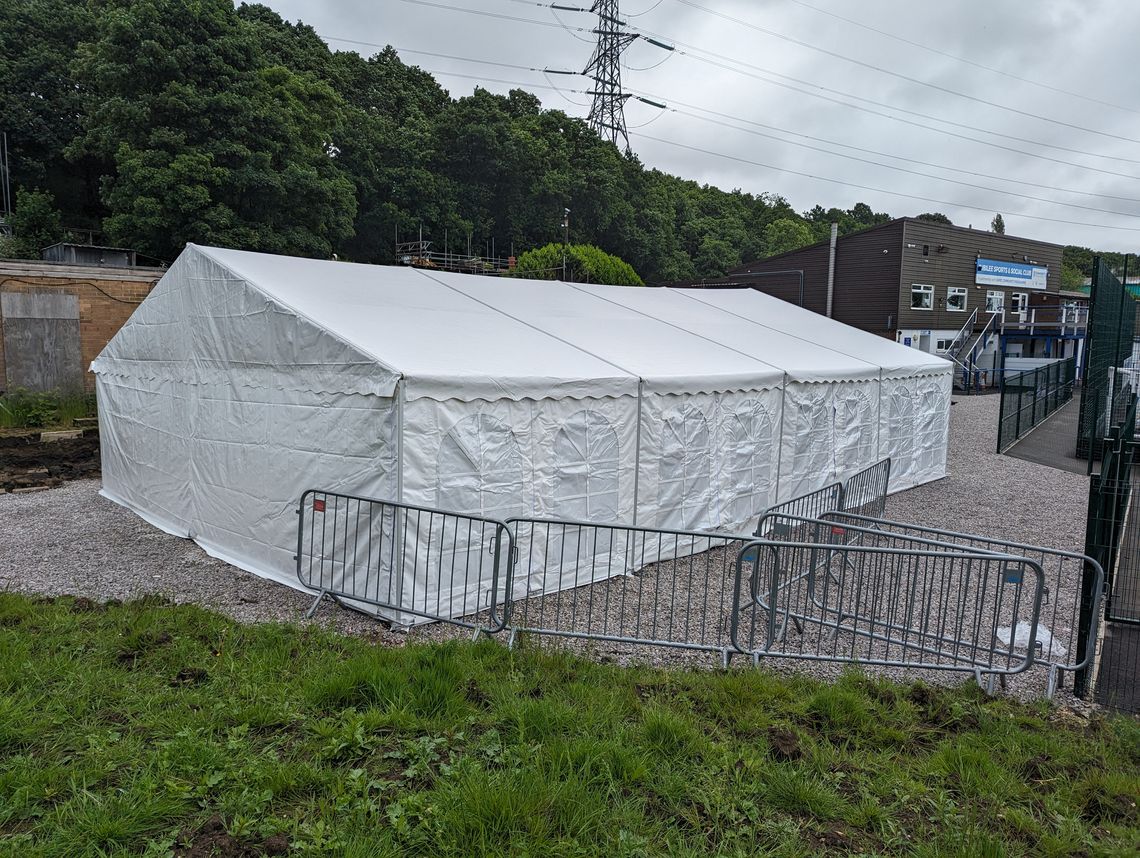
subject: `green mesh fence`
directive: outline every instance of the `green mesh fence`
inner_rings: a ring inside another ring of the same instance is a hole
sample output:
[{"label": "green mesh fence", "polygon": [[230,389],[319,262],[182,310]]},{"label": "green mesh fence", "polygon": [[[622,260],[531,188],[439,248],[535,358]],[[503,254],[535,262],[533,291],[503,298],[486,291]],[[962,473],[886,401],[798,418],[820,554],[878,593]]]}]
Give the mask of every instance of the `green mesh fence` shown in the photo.
[{"label": "green mesh fence", "polygon": [[1090,459],[1090,474],[1093,462],[1101,458],[1104,439],[1112,422],[1111,404],[1113,369],[1122,366],[1132,353],[1136,308],[1136,302],[1104,261],[1098,257],[1095,264],[1091,288],[1083,389],[1078,420],[1077,457]]},{"label": "green mesh fence", "polygon": [[[1004,380],[1000,396],[997,452],[1002,453],[1072,399],[1075,374],[1075,358],[1069,358],[1009,376]],[[1071,454],[1071,448],[1066,452]]]}]

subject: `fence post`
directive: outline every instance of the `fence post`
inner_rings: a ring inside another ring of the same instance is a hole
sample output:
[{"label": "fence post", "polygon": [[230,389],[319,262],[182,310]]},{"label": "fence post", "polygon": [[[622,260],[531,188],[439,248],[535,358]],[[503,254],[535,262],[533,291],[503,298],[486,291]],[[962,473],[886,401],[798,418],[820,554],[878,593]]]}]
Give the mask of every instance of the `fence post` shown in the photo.
[{"label": "fence post", "polygon": [[1003,377],[999,394],[999,414],[997,444],[997,453],[1000,454],[1003,452],[1005,429],[1005,425],[1004,421],[1006,392],[1005,382]]},{"label": "fence post", "polygon": [[[1104,501],[1100,475],[1093,474],[1091,478],[1088,498],[1084,554],[1098,561],[1107,574],[1106,560],[1100,546],[1101,513]],[[1095,621],[1092,615],[1097,594],[1093,592],[1095,583],[1095,571],[1085,564],[1082,576],[1077,641],[1077,664],[1085,658],[1087,651],[1087,641],[1091,624]],[[1077,671],[1074,677],[1073,691],[1075,696],[1083,699],[1088,691],[1088,681],[1092,665]],[[1105,584],[1107,590],[1107,578]]]},{"label": "fence post", "polygon": [[1040,368],[1036,368],[1033,374],[1033,396],[1031,428],[1037,424],[1038,416],[1039,378]]},{"label": "fence post", "polygon": [[1015,437],[1020,439],[1021,435],[1020,429],[1021,425],[1021,414],[1023,406],[1022,402],[1023,394],[1023,387],[1021,383],[1022,374],[1020,372],[1016,377],[1017,384],[1016,388],[1017,392],[1017,406],[1015,424]]}]

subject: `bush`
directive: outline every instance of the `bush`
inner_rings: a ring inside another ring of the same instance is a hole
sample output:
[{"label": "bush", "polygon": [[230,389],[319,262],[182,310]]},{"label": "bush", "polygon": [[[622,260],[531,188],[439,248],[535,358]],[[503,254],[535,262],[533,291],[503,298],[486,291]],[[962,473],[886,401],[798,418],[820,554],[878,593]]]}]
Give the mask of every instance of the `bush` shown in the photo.
[{"label": "bush", "polygon": [[631,266],[620,258],[591,245],[565,245],[553,243],[524,253],[520,256],[514,274],[520,277],[555,280],[563,277],[563,260],[565,252],[566,278],[571,281],[626,286],[643,286],[644,283]]}]

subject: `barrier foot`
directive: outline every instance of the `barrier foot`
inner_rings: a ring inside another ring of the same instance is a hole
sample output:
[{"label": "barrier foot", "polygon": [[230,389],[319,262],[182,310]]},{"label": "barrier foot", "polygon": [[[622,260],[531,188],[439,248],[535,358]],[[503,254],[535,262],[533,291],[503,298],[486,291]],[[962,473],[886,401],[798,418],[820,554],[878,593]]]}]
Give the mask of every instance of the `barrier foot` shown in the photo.
[{"label": "barrier foot", "polygon": [[307,620],[312,618],[315,614],[321,602],[327,596],[327,590],[322,589],[317,596],[307,611],[305,612],[304,617]]},{"label": "barrier foot", "polygon": [[1059,684],[1060,672],[1055,665],[1051,665],[1049,669],[1045,699],[1052,700]]},{"label": "barrier foot", "polygon": [[479,639],[484,630],[482,627],[475,625],[472,630],[471,642],[474,643],[478,642]]},{"label": "barrier foot", "polygon": [[734,654],[728,647],[724,647],[721,652],[722,668],[726,670],[730,667],[732,655]]},{"label": "barrier foot", "polygon": [[[995,696],[997,675],[993,673],[985,674],[986,678],[983,683],[983,671],[979,668],[975,668],[975,675],[976,681],[979,686],[987,696]],[[1001,678],[1002,689],[1005,690],[1005,678],[1003,674]]]},{"label": "barrier foot", "polygon": [[513,650],[515,646],[517,638],[517,631],[515,628],[511,628],[509,637],[507,642],[507,646],[508,650]]},{"label": "barrier foot", "polygon": [[752,664],[753,668],[759,668],[760,662],[760,655],[758,651],[753,651],[752,656]]}]

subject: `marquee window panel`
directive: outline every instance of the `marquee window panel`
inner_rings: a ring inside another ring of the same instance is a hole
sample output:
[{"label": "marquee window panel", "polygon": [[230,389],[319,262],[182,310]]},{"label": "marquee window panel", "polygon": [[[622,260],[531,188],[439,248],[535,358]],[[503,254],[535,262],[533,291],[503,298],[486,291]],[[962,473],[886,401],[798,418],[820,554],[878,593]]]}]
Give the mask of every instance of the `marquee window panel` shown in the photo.
[{"label": "marquee window panel", "polygon": [[729,444],[726,453],[727,486],[727,518],[733,523],[742,523],[759,514],[770,505],[773,473],[773,422],[766,408],[756,400],[744,401],[729,419],[726,433]]},{"label": "marquee window panel", "polygon": [[560,428],[554,439],[553,451],[556,464],[553,490],[555,514],[560,517],[583,520],[612,522],[618,520],[619,478],[619,446],[617,432],[604,417],[594,411],[582,410],[571,415]]},{"label": "marquee window panel", "polygon": [[666,419],[662,427],[661,459],[659,465],[659,503],[662,527],[687,530],[710,526],[709,516],[712,494],[710,438],[707,422],[702,412],[689,405],[683,411]]},{"label": "marquee window panel", "polygon": [[475,414],[460,420],[445,435],[440,447],[437,489],[441,508],[497,518],[507,518],[525,512],[522,457],[516,436],[507,424],[488,414]]}]

